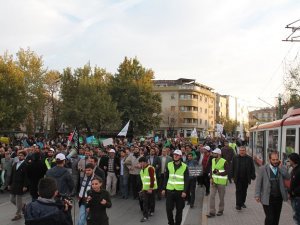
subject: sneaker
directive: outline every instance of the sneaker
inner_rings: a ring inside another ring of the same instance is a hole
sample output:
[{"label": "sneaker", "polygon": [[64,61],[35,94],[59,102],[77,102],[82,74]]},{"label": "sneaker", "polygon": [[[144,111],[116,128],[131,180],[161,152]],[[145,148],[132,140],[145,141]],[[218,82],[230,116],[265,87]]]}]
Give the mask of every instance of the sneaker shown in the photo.
[{"label": "sneaker", "polygon": [[22,216],[20,215],[16,215],[15,217],[10,220],[12,221],[16,221],[22,218]]},{"label": "sneaker", "polygon": [[149,216],[154,216],[154,214],[155,213],[151,212],[150,211]]},{"label": "sneaker", "polygon": [[215,217],[215,214],[210,213],[206,215],[208,219],[209,218]]},{"label": "sneaker", "polygon": [[220,216],[224,215],[222,214],[224,213],[220,211],[215,215]]},{"label": "sneaker", "polygon": [[140,222],[144,222],[148,221],[148,218],[144,217],[140,220]]},{"label": "sneaker", "polygon": [[243,203],[242,208],[247,208],[245,204],[244,205]]},{"label": "sneaker", "polygon": [[238,206],[237,204],[236,209],[236,210],[240,211],[241,210],[241,206]]}]

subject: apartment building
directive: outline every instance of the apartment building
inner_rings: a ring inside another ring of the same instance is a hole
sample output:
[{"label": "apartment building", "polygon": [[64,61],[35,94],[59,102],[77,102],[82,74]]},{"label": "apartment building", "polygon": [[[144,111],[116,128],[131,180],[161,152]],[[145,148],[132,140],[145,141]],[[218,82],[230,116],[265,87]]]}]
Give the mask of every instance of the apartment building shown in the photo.
[{"label": "apartment building", "polygon": [[162,121],[159,129],[155,131],[158,134],[170,137],[174,137],[179,136],[188,137],[194,128],[196,128],[199,137],[204,137],[209,134],[213,135],[215,131],[216,111],[216,95],[211,88],[202,84],[198,83],[193,79],[180,78],[176,80],[153,80],[154,86],[153,91],[161,94],[162,100]]}]

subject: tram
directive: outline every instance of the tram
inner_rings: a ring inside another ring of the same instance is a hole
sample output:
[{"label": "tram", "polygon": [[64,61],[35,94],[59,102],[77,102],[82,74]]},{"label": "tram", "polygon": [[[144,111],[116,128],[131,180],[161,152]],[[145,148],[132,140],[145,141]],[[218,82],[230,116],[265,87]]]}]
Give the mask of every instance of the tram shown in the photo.
[{"label": "tram", "polygon": [[268,153],[271,151],[278,151],[280,154],[280,158],[285,165],[287,160],[288,155],[294,152],[299,154],[300,140],[300,109],[289,109],[282,119],[254,126],[250,129],[249,144],[249,153],[253,158],[258,165],[262,165],[268,162]]}]

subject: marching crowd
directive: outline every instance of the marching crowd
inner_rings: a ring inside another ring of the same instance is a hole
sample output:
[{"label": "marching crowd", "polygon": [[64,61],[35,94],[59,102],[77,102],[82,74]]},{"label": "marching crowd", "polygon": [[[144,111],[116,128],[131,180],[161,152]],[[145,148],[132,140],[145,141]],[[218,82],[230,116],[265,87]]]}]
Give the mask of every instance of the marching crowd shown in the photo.
[{"label": "marching crowd", "polygon": [[[295,153],[289,155],[290,165],[293,169],[290,174],[279,160],[279,153],[270,151],[269,158],[269,164],[260,167],[256,178],[255,168],[252,158],[247,155],[246,147],[236,140],[216,139],[207,138],[202,144],[193,144],[182,138],[155,141],[151,138],[145,139],[133,139],[130,143],[125,139],[116,139],[113,145],[101,147],[83,144],[76,150],[67,146],[65,141],[28,140],[28,146],[16,145],[12,146],[3,144],[0,148],[0,169],[1,173],[0,192],[9,191],[12,203],[16,206],[16,213],[12,221],[21,219],[23,213],[25,218],[25,224],[73,224],[71,213],[72,203],[70,199],[75,196],[78,200],[79,208],[78,225],[105,225],[110,223],[105,209],[112,206],[111,198],[118,195],[125,200],[129,198],[137,199],[143,214],[141,222],[146,222],[155,214],[155,201],[166,198],[166,211],[169,225],[180,225],[182,220],[182,211],[186,204],[193,209],[195,202],[195,190],[197,184],[203,186],[206,194],[209,198],[209,209],[208,218],[222,216],[225,208],[224,198],[228,182],[234,182],[236,189],[236,210],[243,210],[246,206],[247,189],[252,180],[256,180],[255,200],[262,204],[266,216],[265,223],[271,225],[278,224],[283,200],[291,199],[294,212],[294,219],[296,224],[300,224],[300,184],[299,155]],[[32,202],[26,205],[23,201],[23,196],[27,191],[31,194]],[[217,192],[219,196],[219,206],[215,206]],[[290,178],[290,184],[288,190],[285,182]],[[176,209],[175,218],[172,212]]]}]

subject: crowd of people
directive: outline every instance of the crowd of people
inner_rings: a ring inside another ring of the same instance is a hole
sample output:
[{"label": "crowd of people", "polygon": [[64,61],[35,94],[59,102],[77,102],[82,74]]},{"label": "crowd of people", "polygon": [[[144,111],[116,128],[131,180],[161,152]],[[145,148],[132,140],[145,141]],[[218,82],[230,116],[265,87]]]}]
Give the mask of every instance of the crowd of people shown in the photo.
[{"label": "crowd of people", "polygon": [[[127,139],[115,139],[113,145],[105,146],[94,146],[82,143],[77,150],[68,146],[65,138],[53,141],[31,139],[26,141],[27,147],[21,144],[12,146],[3,144],[0,148],[1,192],[9,191],[12,203],[16,206],[16,212],[12,220],[20,220],[24,212],[25,224],[72,224],[71,207],[70,197],[76,196],[79,206],[78,225],[109,224],[109,219],[106,213],[106,209],[112,206],[111,198],[119,196],[125,200],[129,198],[137,199],[143,213],[141,222],[147,222],[155,212],[155,202],[166,197],[166,211],[169,225],[180,225],[182,220],[182,212],[185,204],[194,209],[195,201],[195,192],[197,184],[203,186],[205,193],[209,198],[209,211],[206,217],[222,216],[225,208],[224,198],[228,182],[234,182],[236,189],[236,210],[243,210],[246,206],[247,189],[252,180],[256,179],[255,167],[252,158],[247,155],[246,146],[236,140],[216,139],[207,138],[204,142],[195,144],[182,138],[156,141],[152,138],[134,139],[129,142]],[[269,157],[271,163],[259,168],[256,186],[255,197],[257,201],[262,203],[264,211],[266,215],[265,224],[278,224],[281,210],[282,201],[288,199],[288,195],[285,181],[291,178],[289,193],[295,214],[294,218],[297,225],[300,220],[299,212],[300,186],[299,155],[295,153],[289,155],[292,168],[291,176],[279,161],[277,152],[272,152]],[[24,206],[23,196],[27,191],[31,194],[32,202]],[[219,206],[216,210],[216,196],[217,192],[219,196]],[[173,209],[177,210],[174,218]]]}]

